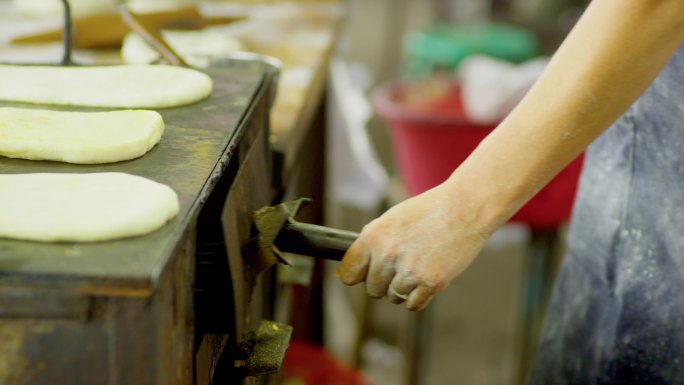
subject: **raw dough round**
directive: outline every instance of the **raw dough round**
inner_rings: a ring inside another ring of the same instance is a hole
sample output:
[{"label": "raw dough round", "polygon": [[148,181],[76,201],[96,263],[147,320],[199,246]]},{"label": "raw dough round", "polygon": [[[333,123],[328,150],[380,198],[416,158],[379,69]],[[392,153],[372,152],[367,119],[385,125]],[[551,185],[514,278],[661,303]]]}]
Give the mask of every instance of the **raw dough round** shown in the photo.
[{"label": "raw dough round", "polygon": [[177,214],[179,210],[178,196],[170,187],[142,177],[121,173],[61,174],[36,173],[32,174],[0,174],[0,237],[49,242],[62,241],[88,242],[109,240],[146,234],[158,229]]},{"label": "raw dough round", "polygon": [[146,108],[150,109],[174,107],[190,104],[206,98],[211,94],[213,82],[209,76],[197,70],[179,67],[156,65],[132,65],[110,66],[75,67],[0,65],[0,100],[16,102],[57,105],[120,108]]},{"label": "raw dough round", "polygon": [[141,110],[130,110],[107,112],[68,112],[34,109],[0,108],[0,155],[9,157],[36,160],[50,160],[86,164],[115,162],[132,159],[142,156],[159,142],[164,130],[164,125],[161,115],[155,111]]},{"label": "raw dough round", "polygon": [[[219,31],[208,29],[201,30],[177,31],[167,30],[161,32],[167,43],[187,62],[193,64],[194,56],[214,56],[219,57],[223,55],[238,51],[244,50],[244,47],[239,40]],[[160,59],[160,54],[156,51],[141,37],[137,34],[133,33],[129,33],[124,39],[121,50],[121,55],[125,62],[131,64],[146,64],[154,62]]]},{"label": "raw dough round", "polygon": [[[51,17],[63,15],[63,4],[58,0],[13,0],[13,8],[19,13],[23,15],[35,17]],[[114,12],[119,2],[116,0],[69,0],[70,9],[73,16],[85,16],[109,11]]]}]

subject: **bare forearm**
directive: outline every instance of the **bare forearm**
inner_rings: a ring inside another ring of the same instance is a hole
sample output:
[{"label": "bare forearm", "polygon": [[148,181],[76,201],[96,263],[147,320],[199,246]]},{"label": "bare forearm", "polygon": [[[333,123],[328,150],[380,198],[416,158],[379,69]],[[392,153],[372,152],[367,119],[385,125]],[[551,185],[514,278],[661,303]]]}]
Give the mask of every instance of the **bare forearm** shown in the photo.
[{"label": "bare forearm", "polygon": [[579,154],[635,101],[662,69],[684,39],[684,2],[664,0],[594,0],[574,29],[553,57],[547,69],[520,104],[459,168],[446,183],[462,201],[472,209],[472,222],[489,222],[492,230],[504,222],[568,163]]}]

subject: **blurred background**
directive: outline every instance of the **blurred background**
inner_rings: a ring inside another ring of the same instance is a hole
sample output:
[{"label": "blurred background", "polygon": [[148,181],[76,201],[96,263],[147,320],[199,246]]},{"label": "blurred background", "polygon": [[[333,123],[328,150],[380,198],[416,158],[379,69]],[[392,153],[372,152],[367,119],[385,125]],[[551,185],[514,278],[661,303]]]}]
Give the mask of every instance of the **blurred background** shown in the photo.
[{"label": "blurred background", "polygon": [[[366,129],[378,159],[389,176],[382,202],[388,206],[435,185],[449,174],[522,96],[581,14],[588,1],[516,1],[444,0],[438,1],[352,0],[346,2],[347,14],[338,51],[358,78],[358,87],[372,104],[374,113],[367,121]],[[433,301],[425,313],[417,316],[382,300],[364,304],[363,288],[344,289],[332,280],[328,292],[351,298],[357,315],[365,319],[356,360],[362,372],[375,384],[519,384],[524,382],[555,270],[562,255],[564,231],[581,166],[578,160],[548,187],[546,191],[492,238],[474,264]],[[342,197],[334,203],[327,218],[335,225],[357,230],[375,215],[372,210],[360,210]],[[330,334],[343,329],[345,321],[332,301],[329,305]],[[346,360],[351,360],[344,340],[330,335],[328,348]]]},{"label": "blurred background", "polygon": [[[279,90],[271,117],[272,143],[277,147],[309,104],[325,103],[318,130],[325,130],[324,224],[356,231],[391,206],[441,182],[518,102],[545,66],[548,59],[582,13],[588,0],[468,0],[190,1],[136,0],[128,3],[139,13],[153,12],[174,7],[197,6],[205,17],[235,17],[232,21],[191,32],[164,31],[164,38],[191,63],[193,55],[212,55],[245,51],[274,56],[282,62]],[[289,353],[283,379],[287,385],[366,384],[391,385],[415,384],[428,385],[457,384],[479,385],[524,383],[555,270],[563,253],[564,233],[582,164],[578,158],[509,223],[492,237],[475,264],[440,294],[424,312],[416,315],[383,300],[368,300],[362,286],[347,289],[334,277],[335,263],[315,264],[292,255],[299,273],[285,279],[295,288],[287,306],[295,307],[292,323],[318,331],[299,333]],[[0,62],[47,62],[59,59],[61,43],[15,40],[60,25],[60,6],[56,0],[0,0]],[[136,35],[125,34],[119,48],[76,46],[75,59],[84,62],[152,63],[162,59]],[[75,15],[86,18],[120,5],[120,0],[72,0]],[[84,37],[92,37],[108,28],[100,24]],[[321,92],[311,91],[319,81]],[[309,311],[319,316],[299,316]]]}]

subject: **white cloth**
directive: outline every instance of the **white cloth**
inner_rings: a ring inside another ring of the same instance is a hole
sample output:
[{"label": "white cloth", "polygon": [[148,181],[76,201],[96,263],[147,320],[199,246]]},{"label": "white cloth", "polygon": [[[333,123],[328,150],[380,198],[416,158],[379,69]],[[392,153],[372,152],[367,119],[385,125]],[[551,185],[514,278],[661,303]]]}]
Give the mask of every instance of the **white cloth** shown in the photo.
[{"label": "white cloth", "polygon": [[372,114],[372,109],[363,91],[355,87],[346,65],[341,59],[333,59],[331,63],[331,85],[328,130],[328,190],[334,201],[349,204],[366,210],[376,208],[383,198],[388,179],[387,173],[377,159],[366,130],[366,125]]},{"label": "white cloth", "polygon": [[518,65],[484,56],[472,56],[465,59],[459,68],[459,78],[464,106],[467,115],[472,121],[482,123],[495,123],[501,120],[516,106],[543,71],[548,63],[548,58],[540,58]]}]

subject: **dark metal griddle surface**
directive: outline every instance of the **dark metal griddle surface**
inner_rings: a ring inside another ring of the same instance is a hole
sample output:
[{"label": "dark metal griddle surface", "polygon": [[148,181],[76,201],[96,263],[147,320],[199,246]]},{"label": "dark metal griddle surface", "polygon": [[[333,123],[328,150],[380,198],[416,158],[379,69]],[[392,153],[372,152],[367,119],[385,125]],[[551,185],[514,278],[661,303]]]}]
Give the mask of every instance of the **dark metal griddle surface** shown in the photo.
[{"label": "dark metal griddle surface", "polygon": [[[177,108],[160,110],[166,125],[166,130],[159,144],[143,157],[129,161],[100,165],[74,165],[65,163],[23,160],[0,157],[0,173],[31,173],[40,172],[63,173],[124,172],[145,177],[172,187],[179,195],[180,211],[177,217],[160,229],[148,235],[107,242],[87,243],[45,243],[22,241],[0,238],[0,283],[75,282],[98,286],[113,282],[129,281],[127,287],[147,287],[159,274],[189,225],[193,221],[220,174],[222,166],[232,154],[233,148],[240,136],[241,123],[247,112],[253,99],[264,84],[265,72],[263,65],[242,63],[235,66],[226,65],[205,70],[214,80],[214,88],[211,97],[193,105]],[[90,111],[94,109],[35,106],[0,102],[0,106]]]}]

